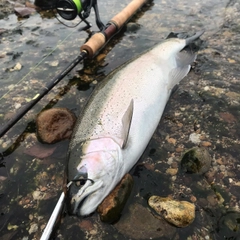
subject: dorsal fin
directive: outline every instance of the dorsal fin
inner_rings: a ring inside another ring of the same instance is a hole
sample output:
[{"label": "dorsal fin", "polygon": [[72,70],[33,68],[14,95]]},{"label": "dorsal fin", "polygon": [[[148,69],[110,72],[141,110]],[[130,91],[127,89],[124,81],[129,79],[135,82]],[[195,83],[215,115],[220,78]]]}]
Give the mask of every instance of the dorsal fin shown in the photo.
[{"label": "dorsal fin", "polygon": [[129,131],[130,131],[131,124],[133,113],[134,104],[133,103],[133,99],[132,99],[127,109],[122,118],[122,135],[121,137],[123,141],[121,146],[122,150],[126,145],[128,140]]}]

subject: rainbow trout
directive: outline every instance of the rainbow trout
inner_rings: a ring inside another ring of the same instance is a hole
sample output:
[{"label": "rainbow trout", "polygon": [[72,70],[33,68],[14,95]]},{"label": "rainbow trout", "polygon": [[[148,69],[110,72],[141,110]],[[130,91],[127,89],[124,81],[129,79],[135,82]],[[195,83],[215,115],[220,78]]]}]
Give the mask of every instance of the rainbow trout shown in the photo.
[{"label": "rainbow trout", "polygon": [[193,36],[186,39],[172,38],[164,41],[133,60],[123,65],[108,75],[96,88],[78,119],[69,147],[67,176],[69,181],[73,181],[68,191],[69,213],[82,216],[88,215],[96,210],[98,206],[123,177],[136,163],[141,156],[149,142],[160,120],[169,97],[174,86],[180,82],[188,73],[191,67],[191,63],[195,60],[196,55],[188,51],[181,50],[201,36],[203,32],[198,32]]}]

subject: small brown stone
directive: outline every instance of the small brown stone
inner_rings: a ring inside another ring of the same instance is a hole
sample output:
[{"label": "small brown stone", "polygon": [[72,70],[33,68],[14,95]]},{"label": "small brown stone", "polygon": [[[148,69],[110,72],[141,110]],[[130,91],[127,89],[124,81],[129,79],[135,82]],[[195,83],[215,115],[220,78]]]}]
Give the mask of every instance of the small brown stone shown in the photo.
[{"label": "small brown stone", "polygon": [[64,139],[67,139],[71,137],[72,132],[74,125],[76,121],[76,117],[69,110],[65,108],[54,108],[42,112],[38,115],[36,120],[37,130],[37,134],[40,141],[46,143],[55,143]]},{"label": "small brown stone", "polygon": [[178,147],[177,149],[176,147],[176,152],[183,152],[184,148]]},{"label": "small brown stone", "polygon": [[206,207],[208,204],[208,203],[207,199],[203,198],[199,198],[198,201],[198,205],[202,207]]},{"label": "small brown stone", "polygon": [[130,174],[126,174],[118,185],[113,190],[103,201],[98,207],[97,210],[100,215],[100,219],[104,222],[108,222],[110,223],[114,222],[118,220],[128,198],[131,192],[133,185],[133,179],[131,175]]},{"label": "small brown stone", "polygon": [[106,56],[106,54],[101,54],[97,55],[97,58],[96,58],[98,62],[102,61]]},{"label": "small brown stone", "polygon": [[41,189],[39,190],[43,192],[47,190],[47,186],[46,188],[45,186],[41,188]]},{"label": "small brown stone", "polygon": [[176,139],[172,138],[168,138],[167,140],[169,144],[170,143],[174,145],[176,144]]},{"label": "small brown stone", "polygon": [[93,72],[90,68],[86,68],[85,70],[84,68],[84,73],[87,74],[92,75],[93,73]]},{"label": "small brown stone", "polygon": [[192,195],[190,198],[191,202],[195,203],[197,200],[197,198],[196,197]]},{"label": "small brown stone", "polygon": [[178,123],[177,126],[181,128],[183,127],[183,124],[182,123]]},{"label": "small brown stone", "polygon": [[219,114],[220,118],[222,118],[225,122],[230,123],[237,122],[237,120],[235,116],[230,113],[226,112],[220,112]]},{"label": "small brown stone", "polygon": [[212,172],[208,172],[210,173],[206,173],[205,176],[208,183],[211,184],[214,182],[214,173]]},{"label": "small brown stone", "polygon": [[28,198],[27,198],[24,203],[25,204],[29,204],[31,200]]},{"label": "small brown stone", "polygon": [[93,230],[93,225],[91,221],[87,220],[82,220],[79,224],[80,228],[84,231],[86,231],[91,232],[89,231]]},{"label": "small brown stone", "polygon": [[207,200],[211,206],[215,206],[218,205],[218,200],[216,194],[210,194],[207,196]]},{"label": "small brown stone", "polygon": [[172,168],[178,168],[178,163],[177,162],[173,162],[171,165]]},{"label": "small brown stone", "polygon": [[209,147],[213,145],[211,143],[207,141],[204,141],[200,144],[204,147]]},{"label": "small brown stone", "polygon": [[219,165],[223,165],[224,164],[222,160],[222,158],[217,159],[216,161]]},{"label": "small brown stone", "polygon": [[203,134],[204,135],[202,135],[198,138],[202,141],[207,137]]},{"label": "small brown stone", "polygon": [[170,168],[166,170],[166,173],[172,176],[176,175],[178,171],[178,168]]},{"label": "small brown stone", "polygon": [[149,170],[154,171],[155,167],[154,164],[146,163],[145,162],[144,167]]}]

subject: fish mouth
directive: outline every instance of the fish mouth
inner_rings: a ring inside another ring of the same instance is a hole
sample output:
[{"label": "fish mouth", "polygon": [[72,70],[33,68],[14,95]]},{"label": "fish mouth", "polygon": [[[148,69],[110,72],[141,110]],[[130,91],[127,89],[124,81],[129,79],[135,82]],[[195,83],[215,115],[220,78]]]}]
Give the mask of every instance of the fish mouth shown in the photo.
[{"label": "fish mouth", "polygon": [[87,199],[102,186],[102,181],[100,181],[94,182],[93,180],[89,179],[87,179],[85,183],[82,187],[77,186],[74,182],[71,184],[68,190],[68,202],[68,211],[69,215],[73,215],[82,216],[81,212],[81,208],[88,202]]}]

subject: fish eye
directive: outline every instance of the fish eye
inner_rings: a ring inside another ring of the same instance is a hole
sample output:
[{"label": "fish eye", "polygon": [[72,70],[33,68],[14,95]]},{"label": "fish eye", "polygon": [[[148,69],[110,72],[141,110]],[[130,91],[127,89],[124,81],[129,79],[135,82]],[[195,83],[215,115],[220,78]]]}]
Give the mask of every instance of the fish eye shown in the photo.
[{"label": "fish eye", "polygon": [[78,179],[75,179],[71,181],[74,182],[77,187],[80,187],[84,185],[88,179],[86,178],[82,178]]},{"label": "fish eye", "polygon": [[87,179],[79,179],[75,182],[76,186],[78,186],[79,187],[84,185],[86,183]]},{"label": "fish eye", "polygon": [[87,181],[88,180],[90,180],[93,185],[94,181],[92,179],[84,178],[80,177],[82,178],[72,180],[72,182],[74,182],[77,187],[80,187],[84,185]]}]

